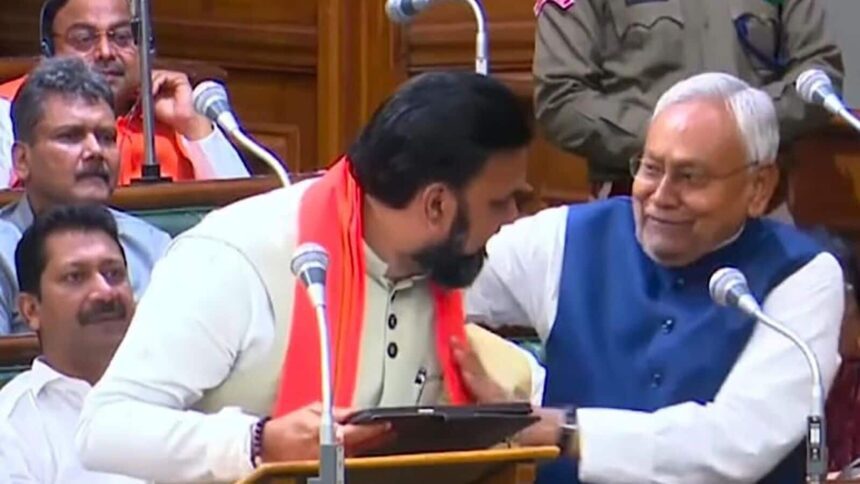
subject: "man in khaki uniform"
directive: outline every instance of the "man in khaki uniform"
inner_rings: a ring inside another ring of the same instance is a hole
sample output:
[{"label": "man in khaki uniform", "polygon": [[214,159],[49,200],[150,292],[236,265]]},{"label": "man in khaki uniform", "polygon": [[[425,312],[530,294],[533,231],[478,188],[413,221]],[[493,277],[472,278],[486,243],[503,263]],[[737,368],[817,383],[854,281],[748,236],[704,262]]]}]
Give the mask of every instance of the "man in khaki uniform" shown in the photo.
[{"label": "man in khaki uniform", "polygon": [[[517,216],[516,195],[529,188],[525,178],[530,130],[527,116],[514,95],[498,81],[472,73],[437,72],[414,78],[381,107],[349,151],[321,177],[235,203],[208,216],[201,223],[176,239],[155,271],[127,335],[110,366],[85,403],[76,442],[85,466],[155,481],[236,481],[260,462],[315,458],[319,428],[319,356],[304,358],[319,348],[314,317],[305,292],[290,272],[290,261],[299,243],[314,242],[326,248],[331,259],[327,277],[327,310],[331,327],[335,414],[347,455],[380,437],[380,428],[348,425],[345,418],[357,408],[462,402],[472,400],[528,399],[539,383],[523,353],[504,340],[476,328],[465,329],[460,290],[476,278],[485,257],[484,246],[490,236]],[[490,380],[504,375],[511,381],[501,387]]]},{"label": "man in khaki uniform", "polygon": [[843,75],[842,56],[825,29],[825,1],[818,0],[539,0],[535,9],[538,16],[534,62],[536,114],[550,140],[567,151],[586,157],[595,197],[629,191],[629,161],[642,147],[641,139],[658,97],[673,84],[696,73],[711,71],[730,73],[767,92],[776,104],[782,140],[787,141],[826,122],[828,118],[823,109],[803,104],[792,86],[798,74],[811,67],[821,67],[837,86],[841,86]]}]

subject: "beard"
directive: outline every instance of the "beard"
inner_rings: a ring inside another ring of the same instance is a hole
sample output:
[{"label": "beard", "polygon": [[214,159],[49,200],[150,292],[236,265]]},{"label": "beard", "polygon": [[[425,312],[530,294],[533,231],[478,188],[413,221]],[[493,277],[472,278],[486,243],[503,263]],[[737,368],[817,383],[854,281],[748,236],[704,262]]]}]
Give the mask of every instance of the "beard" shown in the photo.
[{"label": "beard", "polygon": [[480,272],[487,254],[484,246],[475,254],[468,254],[464,251],[470,224],[466,215],[467,211],[465,203],[461,199],[458,210],[449,235],[445,241],[426,248],[413,255],[413,259],[421,266],[431,280],[447,288],[454,289],[465,288],[472,284]]}]

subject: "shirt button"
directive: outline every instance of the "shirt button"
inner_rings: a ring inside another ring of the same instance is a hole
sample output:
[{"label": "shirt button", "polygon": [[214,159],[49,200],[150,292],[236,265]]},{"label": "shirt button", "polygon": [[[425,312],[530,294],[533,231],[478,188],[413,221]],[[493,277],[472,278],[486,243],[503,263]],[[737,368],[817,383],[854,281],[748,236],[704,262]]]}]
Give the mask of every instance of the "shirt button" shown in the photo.
[{"label": "shirt button", "polygon": [[684,278],[680,277],[675,280],[675,285],[677,288],[681,288],[685,286],[686,282]]},{"label": "shirt button", "polygon": [[673,319],[666,319],[661,325],[661,326],[663,333],[668,334],[672,332],[675,324]]},{"label": "shirt button", "polygon": [[397,318],[395,314],[391,314],[388,318],[388,328],[392,330],[396,329],[397,323]]},{"label": "shirt button", "polygon": [[661,386],[663,377],[661,373],[660,372],[656,372],[652,374],[652,378],[651,383],[652,388],[657,388]]},{"label": "shirt button", "polygon": [[392,359],[396,358],[398,352],[398,348],[396,344],[397,343],[389,343],[388,347],[387,348],[387,355]]}]

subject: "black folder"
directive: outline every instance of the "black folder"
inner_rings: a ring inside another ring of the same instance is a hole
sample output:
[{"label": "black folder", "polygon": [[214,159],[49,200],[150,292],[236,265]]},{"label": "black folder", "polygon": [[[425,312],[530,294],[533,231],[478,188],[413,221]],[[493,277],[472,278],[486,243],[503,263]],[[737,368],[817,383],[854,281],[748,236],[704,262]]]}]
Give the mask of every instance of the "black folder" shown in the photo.
[{"label": "black folder", "polygon": [[358,411],[347,420],[350,424],[368,424],[386,422],[391,423],[395,438],[385,445],[368,451],[360,456],[370,456],[486,449],[504,441],[526,427],[538,421],[538,417],[533,415],[531,405],[526,402],[483,405],[398,407],[377,408]]}]

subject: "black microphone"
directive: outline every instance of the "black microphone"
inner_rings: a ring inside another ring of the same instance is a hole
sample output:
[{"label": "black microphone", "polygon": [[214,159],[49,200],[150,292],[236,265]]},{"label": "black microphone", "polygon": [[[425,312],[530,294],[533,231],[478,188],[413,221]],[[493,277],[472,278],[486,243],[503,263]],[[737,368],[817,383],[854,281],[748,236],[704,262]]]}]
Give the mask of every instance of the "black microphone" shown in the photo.
[{"label": "black microphone", "polygon": [[809,366],[812,378],[811,408],[807,421],[807,435],[806,442],[807,450],[806,468],[808,483],[822,483],[826,480],[828,460],[825,435],[824,392],[818,359],[809,346],[793,331],[781,323],[775,320],[762,311],[760,306],[750,291],[745,277],[742,272],[735,268],[725,267],[714,272],[709,281],[709,289],[712,300],[719,305],[737,308],[787,338],[801,350]]},{"label": "black microphone", "polygon": [[193,89],[192,96],[195,110],[216,124],[237,142],[259,158],[274,171],[284,186],[290,185],[290,180],[283,164],[268,151],[244,133],[232,111],[226,89],[222,84],[209,80],[200,83]]},{"label": "black microphone", "polygon": [[824,71],[814,68],[805,71],[799,75],[795,83],[795,87],[799,95],[805,102],[822,106],[829,112],[841,118],[855,129],[860,131],[860,122],[844,104],[837,94],[831,80]]},{"label": "black microphone", "polygon": [[325,248],[316,243],[308,242],[300,245],[295,251],[291,260],[291,271],[306,288],[316,314],[320,346],[320,365],[322,396],[322,411],[319,435],[320,449],[320,466],[319,477],[308,481],[316,484],[342,484],[344,480],[344,455],[343,446],[336,440],[333,412],[331,357],[331,347],[328,329],[325,294],[326,273],[329,261],[329,257]]}]

